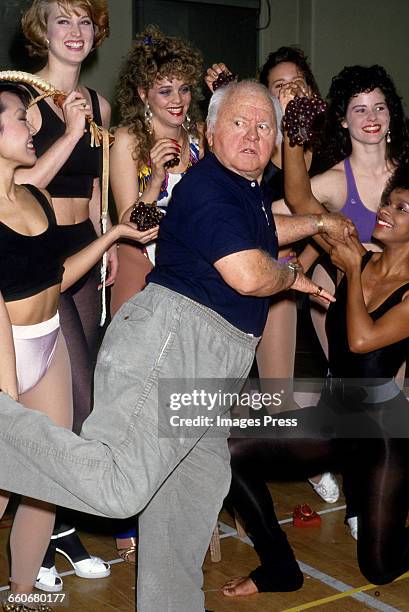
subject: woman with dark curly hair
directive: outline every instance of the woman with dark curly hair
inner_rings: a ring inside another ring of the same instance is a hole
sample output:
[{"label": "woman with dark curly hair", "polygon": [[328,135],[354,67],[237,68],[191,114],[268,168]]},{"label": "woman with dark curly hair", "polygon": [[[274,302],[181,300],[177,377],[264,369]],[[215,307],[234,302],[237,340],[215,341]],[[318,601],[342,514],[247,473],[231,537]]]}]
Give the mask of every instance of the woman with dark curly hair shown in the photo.
[{"label": "woman with dark curly hair", "polygon": [[[322,154],[327,161],[329,169],[354,154],[354,145],[357,138],[356,132],[351,131],[352,116],[354,112],[350,102],[354,102],[353,106],[358,107],[357,98],[361,94],[370,94],[378,89],[383,95],[389,114],[389,124],[386,131],[380,130],[385,137],[386,151],[385,160],[393,160],[393,166],[400,160],[404,144],[407,140],[407,125],[401,100],[396,90],[394,83],[383,67],[378,65],[367,67],[358,65],[346,67],[333,78],[327,99],[328,105],[324,127],[321,139]],[[355,108],[355,114],[362,114],[363,109]],[[377,130],[371,129],[372,133],[378,134]],[[364,131],[368,132],[368,128]]]},{"label": "woman with dark curly hair", "polygon": [[[197,162],[201,154],[201,129],[197,102],[200,97],[199,83],[202,76],[202,55],[188,43],[179,38],[165,36],[155,26],[150,26],[139,35],[122,68],[118,88],[118,99],[121,122],[115,134],[115,143],[111,151],[111,185],[119,218],[124,219],[129,213],[129,207],[139,200],[149,203],[157,202],[162,209],[167,207],[173,188],[190,166]],[[118,249],[120,270],[112,291],[111,302],[111,313],[115,312],[128,298],[144,287],[146,276],[154,264],[154,245],[149,245],[146,251],[122,243]]]},{"label": "woman with dark curly hair", "polygon": [[[110,32],[107,0],[32,0],[22,17],[22,27],[30,54],[42,58],[45,63],[37,75],[58,89],[69,93],[61,109],[48,98],[40,100],[28,110],[29,120],[35,131],[33,139],[38,158],[34,166],[18,170],[16,180],[22,183],[31,183],[40,188],[46,188],[51,195],[58,224],[63,227],[60,236],[68,257],[91,243],[101,231],[100,222],[100,180],[101,148],[90,147],[91,135],[86,129],[86,115],[92,115],[96,123],[108,127],[110,120],[110,105],[101,95],[79,84],[82,63],[93,50],[101,45]],[[78,434],[84,420],[91,411],[93,369],[100,336],[99,265],[95,265],[92,270],[61,296],[59,308],[62,329],[67,342],[72,371],[74,410],[73,428]],[[97,578],[109,575],[109,566],[96,557],[90,557],[81,544],[73,528],[64,523],[58,511],[55,532],[37,581],[37,588],[54,591],[61,590],[62,582],[55,569],[54,558],[56,548],[70,558],[78,575],[88,578]],[[109,251],[110,274],[107,283],[113,282],[117,263],[115,244]],[[35,99],[41,92],[31,86],[30,91]]]},{"label": "woman with dark curly hair", "polygon": [[[306,212],[318,200],[331,212],[339,212],[347,216],[355,223],[361,243],[370,243],[376,219],[376,212],[382,192],[402,155],[403,145],[409,136],[407,124],[401,102],[392,80],[383,67],[377,65],[366,67],[357,65],[346,67],[333,78],[328,97],[328,105],[324,130],[321,137],[320,154],[331,166],[327,171],[312,178],[311,183],[297,181],[297,175],[286,181],[286,200],[295,212]],[[324,352],[328,357],[328,342],[325,330],[325,310],[315,305],[310,313]],[[314,271],[313,278],[316,283],[330,291],[334,291],[334,282],[323,266],[318,265]],[[357,538],[357,521],[354,504],[350,503],[347,512],[347,521],[353,537]],[[329,246],[323,241],[320,245],[328,252]],[[379,245],[371,244],[372,250],[379,250]],[[401,370],[398,379],[404,375]]]},{"label": "woman with dark curly hair", "polygon": [[[323,129],[316,147],[319,151],[320,165],[324,162],[329,169],[313,177],[311,184],[314,196],[326,206],[330,212],[340,212],[351,218],[357,227],[360,239],[364,243],[370,242],[375,220],[375,213],[381,193],[399,158],[402,145],[408,133],[401,101],[390,77],[383,67],[377,65],[366,67],[357,65],[346,67],[333,78],[328,97],[328,107]],[[311,313],[318,337],[326,355],[328,350],[325,332],[325,314],[322,309],[314,306]],[[305,194],[296,183],[287,186],[286,197],[297,212],[303,210]],[[319,284],[333,291],[334,283],[322,266],[317,265],[313,278]],[[285,212],[284,200],[275,204],[275,212]],[[324,243],[320,245],[328,250]]]},{"label": "woman with dark curly hair", "polygon": [[[323,131],[320,140],[320,158],[327,161],[329,169],[313,178],[311,184],[313,195],[332,212],[340,212],[351,218],[357,228],[362,243],[370,243],[375,220],[375,213],[381,194],[401,155],[403,143],[408,137],[408,128],[401,101],[392,80],[383,67],[378,65],[367,67],[358,65],[344,68],[332,81],[328,96],[328,107]],[[325,310],[314,305],[311,312],[312,319],[324,353],[328,356],[328,346],[325,330]],[[306,194],[299,190],[297,184],[289,185],[285,195],[296,210],[301,211],[306,201],[302,200]],[[333,290],[335,284],[320,264],[315,270],[313,277],[318,284]]]},{"label": "woman with dark curly hair", "polygon": [[[202,76],[202,59],[200,53],[181,38],[164,36],[156,26],[149,26],[138,36],[121,70],[118,87],[118,100],[121,122],[115,133],[115,142],[111,150],[111,186],[119,219],[129,219],[130,207],[139,200],[148,203],[156,202],[161,209],[166,209],[174,187],[189,168],[197,162],[202,152],[201,139],[202,133],[197,102],[200,98],[199,82]],[[120,267],[111,294],[111,314],[115,313],[125,301],[144,287],[146,275],[151,271],[155,260],[155,243],[150,244],[146,249],[122,242],[118,247]],[[129,528],[116,535],[118,553],[127,561],[134,564],[136,549],[136,532],[132,524]]]},{"label": "woman with dark curly hair", "polygon": [[[403,143],[408,136],[408,130],[401,101],[392,80],[383,67],[377,65],[366,67],[357,65],[344,68],[332,81],[328,96],[328,106],[324,128],[320,140],[320,158],[328,161],[329,169],[313,178],[311,184],[314,196],[332,212],[340,212],[351,218],[357,228],[362,243],[370,243],[375,220],[375,212],[382,192],[400,157]],[[328,348],[325,332],[325,313],[322,309],[313,307],[312,318],[319,339],[326,355]],[[286,196],[297,211],[302,210],[304,193],[289,184]],[[321,265],[314,272],[314,278],[318,284],[333,289],[335,285]]]}]

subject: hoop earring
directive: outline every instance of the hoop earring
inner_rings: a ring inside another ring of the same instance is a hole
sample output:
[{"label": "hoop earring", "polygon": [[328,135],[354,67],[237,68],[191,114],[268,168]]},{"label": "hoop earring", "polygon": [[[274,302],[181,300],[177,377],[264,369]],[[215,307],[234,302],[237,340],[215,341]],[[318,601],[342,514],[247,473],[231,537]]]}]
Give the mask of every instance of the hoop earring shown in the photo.
[{"label": "hoop earring", "polygon": [[145,122],[145,126],[149,134],[153,134],[153,130],[152,121],[153,115],[148,102],[146,102],[145,105],[144,116]]},{"label": "hoop earring", "polygon": [[185,119],[185,120],[182,125],[188,134],[190,133],[192,123],[191,120],[190,116],[187,113]]},{"label": "hoop earring", "polygon": [[392,139],[391,138],[391,134],[390,129],[388,129],[386,135],[385,139],[387,144],[390,144]]},{"label": "hoop earring", "polygon": [[50,41],[47,37],[45,40],[45,42],[47,47],[49,47],[50,43]]}]

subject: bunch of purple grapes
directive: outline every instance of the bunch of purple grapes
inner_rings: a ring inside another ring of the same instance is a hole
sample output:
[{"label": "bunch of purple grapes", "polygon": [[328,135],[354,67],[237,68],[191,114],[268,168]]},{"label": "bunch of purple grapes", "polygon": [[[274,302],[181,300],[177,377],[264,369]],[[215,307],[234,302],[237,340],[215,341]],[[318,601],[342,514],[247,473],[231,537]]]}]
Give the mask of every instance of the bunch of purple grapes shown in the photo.
[{"label": "bunch of purple grapes", "polygon": [[314,135],[314,124],[316,117],[325,112],[327,106],[324,100],[316,96],[311,98],[295,96],[287,105],[285,113],[282,121],[283,129],[287,132],[291,146],[302,145],[312,140]]},{"label": "bunch of purple grapes", "polygon": [[213,91],[225,85],[226,85],[231,82],[236,80],[237,76],[237,75],[223,71],[218,75],[218,76],[216,80],[213,81],[212,86]]},{"label": "bunch of purple grapes", "polygon": [[145,231],[154,227],[159,224],[165,214],[159,209],[157,207],[155,203],[151,204],[148,204],[141,201],[134,205],[130,217],[130,221],[136,224],[139,231]]},{"label": "bunch of purple grapes", "polygon": [[176,156],[164,163],[164,165],[163,165],[165,169],[169,169],[174,167],[178,165],[180,163],[180,159],[178,155],[176,155]]}]

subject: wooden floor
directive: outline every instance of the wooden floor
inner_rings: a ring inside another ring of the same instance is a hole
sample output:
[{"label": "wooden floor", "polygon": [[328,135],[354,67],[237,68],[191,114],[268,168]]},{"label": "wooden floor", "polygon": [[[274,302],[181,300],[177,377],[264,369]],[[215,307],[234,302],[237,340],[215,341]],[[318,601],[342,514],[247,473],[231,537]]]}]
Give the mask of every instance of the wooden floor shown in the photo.
[{"label": "wooden floor", "polygon": [[[212,563],[208,554],[204,567],[204,589],[206,593],[206,607],[215,612],[288,612],[306,610],[333,612],[376,610],[387,612],[409,612],[409,573],[401,579],[387,586],[375,587],[368,584],[359,571],[356,559],[356,545],[343,523],[344,518],[343,499],[332,505],[322,502],[307,483],[282,483],[271,485],[279,521],[288,521],[283,524],[305,576],[304,587],[297,593],[260,594],[247,598],[226,599],[221,592],[221,587],[229,578],[247,574],[258,565],[257,558],[250,544],[239,540],[234,531],[231,519],[225,511],[220,516],[221,531],[233,533],[228,537],[221,537],[222,559],[221,563]],[[117,559],[113,538],[109,535],[96,533],[96,525],[93,520],[93,534],[82,532],[81,537],[91,554],[98,555],[113,562],[110,577],[97,580],[84,580],[74,576],[67,561],[59,555],[57,561],[58,571],[70,573],[64,577],[64,590],[70,602],[66,608],[54,608],[62,611],[66,609],[78,612],[97,612],[104,611],[133,612],[135,608],[135,573],[133,567]],[[326,366],[304,310],[299,310],[297,348],[295,374],[299,377],[314,377],[325,376]],[[300,529],[294,528],[290,522],[294,507],[301,503],[309,503],[316,511],[323,512],[320,528]],[[6,550],[12,516],[7,516],[0,523],[0,586],[6,587],[9,575],[8,560]]]},{"label": "wooden floor", "polygon": [[[305,502],[311,505],[318,511],[323,511],[320,528],[297,529],[289,522],[283,524],[305,575],[305,582],[302,590],[295,593],[262,594],[240,599],[227,599],[222,594],[220,588],[228,578],[246,574],[257,565],[257,558],[251,546],[237,538],[230,518],[225,511],[220,515],[222,559],[221,563],[212,563],[208,555],[204,567],[206,602],[207,607],[215,612],[287,612],[308,609],[335,612],[374,610],[409,612],[409,574],[402,579],[388,586],[369,587],[357,568],[355,544],[343,523],[344,514],[342,498],[333,506],[322,502],[306,483],[282,483],[272,485],[278,516],[281,521],[290,520],[294,506]],[[110,535],[82,532],[82,538],[90,552],[113,562],[110,578],[95,580],[84,580],[72,575],[70,565],[59,555],[57,565],[59,571],[70,573],[64,577],[64,590],[70,600],[66,608],[55,608],[87,612],[112,611],[131,612],[135,609],[134,598],[134,572],[133,567],[117,559],[113,539]],[[6,549],[12,516],[8,514],[0,524],[0,586],[6,586],[9,573]],[[223,532],[234,534],[223,538]]]}]

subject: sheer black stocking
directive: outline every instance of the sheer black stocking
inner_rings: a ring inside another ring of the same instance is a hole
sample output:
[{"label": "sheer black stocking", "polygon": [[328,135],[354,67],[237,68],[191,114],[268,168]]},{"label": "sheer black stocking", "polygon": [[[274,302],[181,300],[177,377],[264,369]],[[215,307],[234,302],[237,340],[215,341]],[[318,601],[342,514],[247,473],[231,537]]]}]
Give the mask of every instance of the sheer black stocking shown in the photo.
[{"label": "sheer black stocking", "polygon": [[374,584],[387,584],[409,569],[409,528],[405,527],[409,506],[409,439],[379,439],[362,441],[360,456],[361,466],[357,474],[358,481],[356,487],[361,493],[359,500],[360,510],[358,514],[359,535],[358,544],[358,559],[360,568],[365,577]]},{"label": "sheer black stocking", "polygon": [[409,505],[409,441],[405,439],[381,439],[329,441],[304,439],[231,439],[229,443],[232,459],[232,483],[229,500],[240,514],[262,563],[251,575],[259,591],[280,591],[293,590],[300,587],[300,571],[286,538],[277,521],[272,500],[266,482],[272,480],[302,480],[324,471],[343,471],[351,465],[356,470],[348,469],[349,488],[354,491],[359,520],[358,559],[360,568],[367,579],[377,584],[390,582],[409,568],[409,530],[405,526]]},{"label": "sheer black stocking", "polygon": [[73,431],[79,435],[83,422],[91,412],[92,402],[92,386],[94,366],[101,333],[99,328],[100,308],[100,293],[98,289],[98,269],[94,268],[81,283],[61,295],[59,307],[61,326],[68,348],[72,371],[73,389],[74,418]]}]

